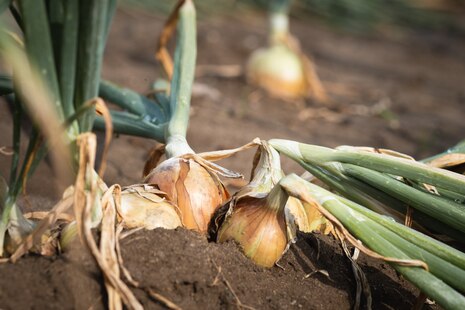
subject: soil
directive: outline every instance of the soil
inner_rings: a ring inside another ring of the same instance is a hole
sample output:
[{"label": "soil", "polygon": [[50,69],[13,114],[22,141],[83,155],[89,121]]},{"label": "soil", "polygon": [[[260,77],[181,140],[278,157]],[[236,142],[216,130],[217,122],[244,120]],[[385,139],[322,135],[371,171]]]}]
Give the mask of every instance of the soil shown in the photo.
[{"label": "soil", "polygon": [[[205,73],[205,65],[243,65],[253,49],[266,44],[266,26],[263,16],[251,13],[243,16],[208,17],[199,21],[198,40],[198,64],[200,69],[192,104],[192,114],[188,138],[195,151],[203,151],[233,148],[246,143],[255,138],[283,138],[332,147],[343,144],[389,148],[421,158],[435,154],[458,142],[465,136],[464,112],[465,96],[465,42],[445,34],[417,33],[394,29],[375,35],[352,35],[307,19],[292,19],[292,32],[301,40],[302,48],[318,64],[318,72],[331,98],[327,104],[306,100],[292,102],[274,99],[246,84],[244,77],[224,78]],[[350,264],[335,239],[318,234],[300,235],[297,243],[291,246],[278,265],[270,269],[257,267],[243,255],[234,243],[218,244],[209,242],[199,234],[179,228],[175,230],[140,231],[121,240],[125,265],[141,287],[134,292],[147,309],[160,309],[165,307],[150,296],[150,291],[161,294],[184,309],[226,309],[253,307],[257,309],[350,309],[355,302],[355,282]],[[102,277],[93,261],[78,243],[71,251],[55,257],[27,256],[15,264],[0,264],[0,309],[104,309],[106,300]],[[156,39],[165,17],[134,9],[118,10],[112,27],[106,52],[103,73],[105,78],[140,92],[146,92],[154,80],[162,75],[153,57]],[[361,255],[359,262],[370,283],[374,309],[411,309],[419,291],[400,277],[389,265]],[[154,142],[139,138],[120,136],[112,141],[105,180],[110,184],[128,185],[140,182],[144,161]],[[53,174],[48,164],[44,162],[31,180],[26,196],[18,202],[23,211],[50,209],[60,196],[61,188],[54,183]],[[221,163],[248,176],[252,163],[253,151],[247,151]],[[0,145],[11,145],[11,122],[6,104],[0,104]],[[284,160],[285,171],[301,173],[301,169],[288,160]],[[2,156],[0,171],[3,176],[8,174],[9,158]],[[435,304],[425,308],[439,308]]]}]

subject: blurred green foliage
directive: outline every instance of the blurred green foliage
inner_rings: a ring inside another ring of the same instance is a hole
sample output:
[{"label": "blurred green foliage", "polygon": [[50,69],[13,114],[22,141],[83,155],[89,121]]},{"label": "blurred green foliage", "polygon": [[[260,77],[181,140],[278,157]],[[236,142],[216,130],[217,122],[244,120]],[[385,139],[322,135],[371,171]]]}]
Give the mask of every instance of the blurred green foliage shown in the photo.
[{"label": "blurred green foliage", "polygon": [[429,8],[421,8],[414,5],[413,1],[405,0],[301,0],[299,5],[311,12],[322,17],[332,24],[358,31],[368,31],[375,30],[378,25],[387,24],[424,30],[433,30],[460,31],[460,25],[457,23],[456,16],[450,12],[443,12]]},{"label": "blurred green foliage", "polygon": [[[292,4],[291,14],[303,18],[313,17],[342,29],[358,32],[374,32],[386,25],[425,31],[444,31],[459,34],[465,34],[465,26],[463,22],[465,15],[464,4],[455,11],[453,7],[446,10],[434,9],[428,6],[422,7],[418,5],[421,1],[407,0],[291,0]],[[200,18],[206,15],[219,13],[224,14],[240,14],[241,11],[254,9],[267,10],[274,1],[266,0],[198,0],[196,4]],[[164,14],[169,13],[175,1],[131,0],[120,0],[124,5],[143,7]],[[442,0],[446,3],[454,0]]]}]

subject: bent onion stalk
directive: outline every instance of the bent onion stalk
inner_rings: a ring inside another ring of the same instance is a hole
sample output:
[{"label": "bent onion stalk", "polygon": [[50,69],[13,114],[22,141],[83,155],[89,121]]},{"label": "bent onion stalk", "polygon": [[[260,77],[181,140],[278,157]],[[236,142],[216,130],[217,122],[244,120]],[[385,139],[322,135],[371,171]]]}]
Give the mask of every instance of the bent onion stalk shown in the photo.
[{"label": "bent onion stalk", "polygon": [[297,39],[292,36],[289,31],[289,20],[288,16],[289,12],[290,0],[274,0],[269,2],[270,13],[269,18],[270,29],[269,46],[257,50],[251,55],[247,64],[247,78],[251,83],[263,88],[271,94],[278,97],[293,98],[312,96],[317,100],[322,101],[326,101],[327,97],[323,87],[316,73],[313,63],[305,55],[301,50]]},{"label": "bent onion stalk", "polygon": [[401,176],[415,181],[449,189],[461,194],[465,194],[465,176],[442,169],[431,167],[419,162],[387,155],[359,151],[351,149],[333,149],[319,146],[300,143],[294,141],[278,139],[273,139],[269,141],[272,146],[292,158],[302,160],[311,163],[319,164],[333,161],[357,165],[377,171]]},{"label": "bent onion stalk", "polygon": [[[353,147],[344,147],[333,149],[285,140],[274,139],[269,142],[280,151],[295,160],[305,168],[318,175],[322,180],[342,194],[353,200],[357,193],[349,192],[347,184],[361,184],[363,188],[369,189],[369,195],[375,192],[375,198],[385,202],[387,206],[396,208],[399,202],[406,203],[419,210],[417,218],[420,224],[438,233],[445,234],[460,241],[463,239],[464,230],[465,212],[459,203],[449,197],[463,196],[465,185],[465,176],[442,169],[429,166],[420,162],[397,156],[367,152]],[[424,189],[420,190],[418,186],[409,186],[413,184],[424,184],[449,191],[447,196],[436,193],[429,192]],[[410,182],[406,183],[398,181],[398,176]],[[388,215],[381,209],[377,211]],[[365,204],[360,199],[354,199]]]}]

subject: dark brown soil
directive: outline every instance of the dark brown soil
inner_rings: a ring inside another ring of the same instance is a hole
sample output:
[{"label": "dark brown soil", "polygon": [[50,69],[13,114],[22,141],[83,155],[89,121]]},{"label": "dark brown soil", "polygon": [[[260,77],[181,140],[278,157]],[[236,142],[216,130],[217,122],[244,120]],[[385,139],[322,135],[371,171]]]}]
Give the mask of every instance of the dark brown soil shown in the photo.
[{"label": "dark brown soil", "polygon": [[[390,31],[378,36],[353,36],[307,20],[292,20],[292,30],[301,40],[303,49],[318,63],[318,71],[332,99],[330,104],[322,104],[310,101],[288,102],[273,99],[245,84],[243,77],[225,79],[212,76],[198,76],[197,83],[209,87],[207,95],[195,95],[188,139],[196,152],[237,147],[257,137],[264,138],[285,138],[332,147],[343,144],[389,148],[421,158],[443,150],[464,138],[465,70],[465,42],[442,35],[424,34]],[[355,284],[350,265],[335,239],[317,234],[301,236],[280,261],[280,267],[265,269],[256,266],[243,256],[235,244],[209,244],[203,236],[181,229],[171,231],[159,230],[138,232],[121,241],[126,266],[142,288],[134,291],[147,308],[164,308],[148,295],[149,290],[162,294],[184,309],[233,309],[240,305],[263,309],[301,308],[306,309],[350,309],[354,302]],[[106,297],[103,289],[101,276],[92,260],[79,246],[72,251],[53,258],[27,256],[16,264],[0,265],[0,309],[99,309],[104,307]],[[148,91],[151,82],[161,74],[153,57],[155,40],[165,19],[142,11],[125,9],[118,12],[111,31],[104,66],[105,78],[141,92]],[[198,67],[208,64],[244,64],[251,50],[266,43],[265,21],[252,14],[240,17],[211,17],[199,22]],[[397,276],[391,267],[362,255],[360,263],[371,285],[375,309],[411,309],[419,291]],[[128,137],[113,139],[105,180],[110,184],[130,185],[140,181],[144,161],[148,151],[155,143],[144,139]],[[44,163],[33,178],[28,188],[28,200],[22,199],[20,204],[24,211],[49,209],[61,194],[54,184],[50,168]],[[248,175],[251,165],[253,151],[248,151],[224,162],[225,166]],[[0,106],[0,145],[11,145],[11,123],[6,106],[3,102]],[[7,176],[9,159],[1,156],[0,173]],[[284,166],[288,172],[302,170],[286,160]],[[318,272],[304,280],[305,275],[316,270],[326,270],[330,277]]]},{"label": "dark brown soil", "polygon": [[[207,243],[204,238],[192,232],[159,230],[149,233],[139,233],[123,241],[126,264],[134,277],[140,280],[142,286],[164,294],[183,308],[213,309],[224,308],[235,308],[239,303],[259,309],[288,309],[293,308],[316,309],[349,309],[353,301],[354,287],[350,265],[333,239],[325,236],[315,235],[302,236],[296,244],[292,245],[277,267],[266,269],[258,267],[242,255],[235,243],[219,244]],[[361,263],[371,282],[377,309],[406,309],[412,307],[411,302],[414,298],[415,290],[404,281],[398,284],[399,279],[392,270],[384,265],[370,260]],[[305,279],[305,276],[317,270],[328,271],[329,277],[321,273],[317,273]],[[147,306],[152,305],[149,299],[141,294],[142,299]],[[133,255],[141,252],[147,255]]]}]

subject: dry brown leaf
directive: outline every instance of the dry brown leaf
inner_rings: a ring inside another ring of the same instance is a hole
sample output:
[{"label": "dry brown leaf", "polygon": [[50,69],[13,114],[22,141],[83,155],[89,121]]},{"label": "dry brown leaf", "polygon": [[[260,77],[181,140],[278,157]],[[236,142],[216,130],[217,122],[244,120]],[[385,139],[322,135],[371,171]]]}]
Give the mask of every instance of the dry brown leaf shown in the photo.
[{"label": "dry brown leaf", "polygon": [[465,154],[458,153],[455,153],[451,154],[447,154],[433,160],[434,161],[428,162],[428,165],[439,168],[446,168],[455,166],[460,165],[465,163]]},{"label": "dry brown leaf", "polygon": [[113,125],[111,117],[110,112],[104,101],[100,98],[94,99],[96,107],[96,113],[104,118],[105,126],[105,140],[99,169],[98,174],[102,179],[103,177],[106,166],[106,162],[109,146],[110,145],[113,133]]},{"label": "dry brown leaf", "polygon": [[253,147],[255,147],[261,144],[261,142],[259,138],[255,138],[250,142],[240,147],[233,149],[214,151],[199,153],[195,154],[201,157],[206,160],[211,161],[215,161],[225,159],[235,154]]},{"label": "dry brown leaf", "polygon": [[160,144],[153,147],[150,151],[148,158],[145,163],[143,171],[143,178],[145,178],[158,164],[161,158],[165,153],[165,146],[164,144]]},{"label": "dry brown leaf", "polygon": [[[139,310],[144,309],[127,286],[120,278],[115,266],[112,261],[107,262],[108,254],[104,254],[99,250],[92,234],[92,224],[91,213],[95,203],[95,199],[97,195],[98,185],[93,169],[95,161],[96,139],[95,135],[91,133],[86,133],[78,136],[79,158],[79,168],[75,186],[74,206],[79,234],[84,245],[86,245],[95,259],[105,278],[106,286],[110,285],[118,294],[128,309],[135,309]],[[105,222],[105,227],[109,227],[114,220],[115,213],[108,209],[104,214],[106,218],[102,219],[102,223]],[[111,232],[107,232],[106,236],[115,237]],[[110,305],[117,306],[117,303],[110,302]],[[113,247],[113,250],[107,249],[109,251],[116,251]]]},{"label": "dry brown leaf", "polygon": [[3,155],[8,156],[12,156],[14,153],[13,149],[10,147],[3,146],[1,147],[0,148],[0,154]]},{"label": "dry brown leaf", "polygon": [[[28,212],[23,214],[26,219],[29,219],[42,220],[45,218],[49,215],[50,211],[31,211],[33,212]],[[61,220],[66,222],[70,222],[74,220],[74,216],[70,214],[67,213],[57,214],[57,220]]]},{"label": "dry brown leaf", "polygon": [[167,44],[173,35],[176,29],[177,24],[179,15],[179,11],[182,6],[186,0],[179,0],[162,29],[160,36],[158,40],[157,49],[155,54],[155,58],[161,63],[164,70],[167,75],[169,80],[171,80],[173,75],[173,61],[167,48]]},{"label": "dry brown leaf", "polygon": [[[116,209],[114,200],[114,196],[118,197],[121,193],[121,189],[119,185],[112,185],[102,198],[103,215],[101,227],[100,246],[100,251],[102,259],[105,260],[108,267],[114,275],[115,277],[119,278],[120,276],[119,264],[116,251],[116,235],[115,231],[116,223]],[[110,310],[122,310],[122,300],[117,290],[105,276],[105,284],[108,296],[108,304]]]},{"label": "dry brown leaf", "polygon": [[147,289],[149,290],[146,290],[149,295],[157,301],[163,304],[167,309],[174,310],[183,310],[179,306],[175,304],[165,297],[160,294],[157,293],[151,289]]}]

